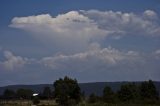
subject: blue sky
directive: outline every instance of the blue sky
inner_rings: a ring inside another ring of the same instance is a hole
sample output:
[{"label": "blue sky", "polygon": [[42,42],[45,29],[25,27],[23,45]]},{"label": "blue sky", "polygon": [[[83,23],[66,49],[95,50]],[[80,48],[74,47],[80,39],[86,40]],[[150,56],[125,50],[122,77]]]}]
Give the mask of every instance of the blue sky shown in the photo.
[{"label": "blue sky", "polygon": [[159,81],[160,71],[160,10],[160,0],[136,0],[132,1],[126,0],[81,0],[77,1],[73,0],[41,0],[37,1],[29,0],[1,0],[0,3],[0,74],[0,86],[11,84],[28,84],[47,83],[51,83],[58,78],[66,75],[75,78],[80,82],[119,81],[139,81],[151,79]]}]

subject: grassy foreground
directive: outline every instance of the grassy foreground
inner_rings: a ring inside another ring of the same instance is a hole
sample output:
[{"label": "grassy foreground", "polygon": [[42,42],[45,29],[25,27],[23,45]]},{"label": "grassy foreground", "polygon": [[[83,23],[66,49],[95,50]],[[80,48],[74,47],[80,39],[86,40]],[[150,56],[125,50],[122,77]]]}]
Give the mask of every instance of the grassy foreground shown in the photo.
[{"label": "grassy foreground", "polygon": [[[76,106],[158,106],[160,105],[156,105],[152,104],[154,105],[150,104],[122,104],[124,103],[117,104],[113,104],[109,103],[111,104],[104,103],[98,102],[100,103],[93,103],[91,104],[84,102],[81,103]],[[15,101],[5,101],[1,102],[3,101],[0,102],[0,106],[36,106],[32,104],[32,101],[22,100],[17,100]],[[39,106],[58,106],[56,102],[53,100],[42,100],[41,99],[40,104],[36,105]]]},{"label": "grassy foreground", "polygon": [[[33,105],[32,101],[28,100],[17,100],[15,101],[5,101],[1,102],[3,101],[0,102],[0,106],[34,106],[36,105]],[[37,106],[58,106],[54,100],[41,100],[39,104]]]}]

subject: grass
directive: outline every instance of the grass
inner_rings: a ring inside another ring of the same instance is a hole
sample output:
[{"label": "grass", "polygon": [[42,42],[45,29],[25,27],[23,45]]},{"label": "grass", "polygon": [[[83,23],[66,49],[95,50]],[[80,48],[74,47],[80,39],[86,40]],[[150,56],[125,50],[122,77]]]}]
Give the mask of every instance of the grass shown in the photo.
[{"label": "grass", "polygon": [[160,106],[160,105],[152,104],[141,104],[127,103],[106,103],[102,102],[90,103],[83,102],[78,105],[79,106]]},{"label": "grass", "polygon": [[[94,103],[90,104],[92,103],[86,103],[85,101],[83,102],[82,102],[76,106],[160,106],[160,105],[148,104],[126,104],[128,103],[124,104],[124,103],[115,104],[109,103],[111,104],[100,102]],[[1,102],[3,101],[0,102],[0,106],[33,106],[32,101],[24,100],[19,100],[13,101],[9,100],[11,101],[5,101]],[[39,106],[58,106],[56,102],[53,100],[42,100],[41,99],[40,104],[36,105]]]},{"label": "grass", "polygon": [[88,104],[78,105],[81,106],[160,106],[158,105],[151,105],[147,104],[149,105],[141,104],[114,104],[100,103],[96,103],[92,104]]},{"label": "grass", "polygon": [[[0,102],[0,106],[33,106],[33,104],[31,100],[11,100],[13,101],[9,100],[11,101],[5,101],[1,102],[3,101]],[[36,105],[39,106],[57,106],[57,103],[53,100],[42,100],[41,99],[40,104]]]}]

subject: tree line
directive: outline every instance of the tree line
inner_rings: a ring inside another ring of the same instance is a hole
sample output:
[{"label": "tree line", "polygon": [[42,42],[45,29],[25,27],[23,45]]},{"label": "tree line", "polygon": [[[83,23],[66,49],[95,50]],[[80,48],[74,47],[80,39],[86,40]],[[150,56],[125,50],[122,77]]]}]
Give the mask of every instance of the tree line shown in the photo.
[{"label": "tree line", "polygon": [[[112,87],[106,86],[103,90],[103,94],[102,96],[98,96],[93,93],[91,95],[87,96],[85,96],[85,93],[81,91],[81,90],[76,79],[73,79],[66,76],[66,77],[56,80],[53,84],[54,89],[50,89],[50,87],[45,87],[42,93],[39,94],[37,99],[48,99],[52,100],[53,99],[61,106],[74,106],[77,104],[78,104],[83,101],[90,103],[102,102],[107,103],[151,103],[151,104],[159,102],[159,94],[152,80],[146,81],[143,82],[139,84],[135,83],[128,82],[128,83],[121,85],[120,89],[116,92],[115,92],[110,88]],[[16,91],[6,89],[1,97],[1,99],[9,100],[12,99],[29,99],[29,100],[33,99],[33,96],[32,96],[34,92],[30,89],[19,89]]]},{"label": "tree line", "polygon": [[140,84],[132,83],[129,82],[125,84],[121,85],[120,89],[116,92],[112,92],[114,91],[108,86],[105,87],[103,91],[103,95],[100,97],[95,95],[94,93],[90,95],[88,100],[90,103],[94,103],[98,101],[102,101],[108,103],[118,103],[122,102],[129,103],[140,103],[153,104],[159,102],[159,93],[156,88],[152,80],[148,80],[150,81],[145,81]]},{"label": "tree line", "polygon": [[[33,90],[29,89],[19,88],[21,89],[17,89],[16,91],[9,89],[5,89],[3,93],[4,94],[0,96],[0,99],[9,100],[14,100],[18,99],[23,100],[29,100],[33,98],[33,94],[35,93]],[[53,91],[49,88],[51,87],[45,87],[43,90],[43,92],[38,94],[40,99],[52,99],[53,97]]]}]

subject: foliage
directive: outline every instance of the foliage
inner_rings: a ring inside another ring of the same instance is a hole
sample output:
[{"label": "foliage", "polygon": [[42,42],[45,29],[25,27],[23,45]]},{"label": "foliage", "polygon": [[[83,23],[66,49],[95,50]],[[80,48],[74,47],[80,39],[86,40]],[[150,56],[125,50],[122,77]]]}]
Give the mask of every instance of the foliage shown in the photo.
[{"label": "foliage", "polygon": [[114,92],[112,90],[109,86],[106,86],[103,91],[103,98],[104,102],[105,102],[109,103],[114,102],[115,98]]},{"label": "foliage", "polygon": [[[81,95],[80,87],[79,89],[78,83],[75,79],[71,79],[71,78],[66,77],[63,79],[59,78],[61,79],[55,81],[54,84],[54,94],[56,102],[53,100],[56,106],[57,106],[57,102],[60,106],[76,106],[78,103],[78,106],[125,106],[156,106],[160,105],[160,102],[159,95],[154,84],[151,80],[140,83],[126,83],[123,85],[121,85],[121,87],[118,92],[113,92],[111,88],[108,86],[105,87],[103,91],[103,95],[100,97],[97,96],[93,93],[88,97],[85,96],[84,91]],[[0,100],[6,101],[12,100],[12,102],[16,100],[16,99],[20,99],[20,104],[22,100],[25,101],[24,99],[31,99],[33,92],[32,90],[28,89],[19,89],[15,92],[12,90],[6,89],[3,94],[0,98]],[[53,94],[50,88],[49,87],[45,87],[42,93],[37,97],[33,97],[32,102],[35,104],[37,104],[40,102],[39,98],[42,99],[41,96],[51,99],[53,99],[49,97],[53,95]],[[79,103],[82,98],[83,97],[83,102]],[[41,104],[42,106],[42,103],[39,104],[40,105]],[[87,99],[87,100],[84,99],[88,98]],[[19,105],[14,105],[17,106]]]},{"label": "foliage", "polygon": [[63,79],[59,78],[61,79],[55,81],[54,84],[55,92],[54,90],[55,96],[55,97],[58,103],[62,106],[70,106],[72,102],[72,105],[77,104],[80,102],[81,95],[80,90],[80,88],[76,80],[71,79],[71,78],[66,77]]},{"label": "foliage", "polygon": [[16,93],[12,90],[8,89],[6,89],[3,94],[3,97],[7,99],[11,99],[14,98]]},{"label": "foliage", "polygon": [[99,97],[97,96],[93,93],[91,94],[90,95],[88,101],[90,103],[95,103],[99,101]]},{"label": "foliage", "polygon": [[150,100],[155,101],[153,100],[158,100],[159,96],[158,91],[157,91],[155,86],[152,80],[149,80],[147,83],[146,81],[141,83],[140,88],[140,95],[142,100]]},{"label": "foliage", "polygon": [[22,99],[31,99],[33,92],[31,89],[18,89],[17,92],[16,92],[18,97]]},{"label": "foliage", "polygon": [[51,98],[52,94],[52,92],[50,88],[51,87],[45,87],[42,94],[44,98],[48,99]]},{"label": "foliage", "polygon": [[138,90],[139,92],[137,85],[136,85],[133,83],[129,83],[122,85],[119,91],[118,90],[118,94],[117,94],[120,100],[124,102],[134,101],[139,98],[139,94]]},{"label": "foliage", "polygon": [[34,97],[32,101],[34,105],[35,104],[36,105],[40,103],[40,101],[38,97],[36,97],[38,96]]}]

